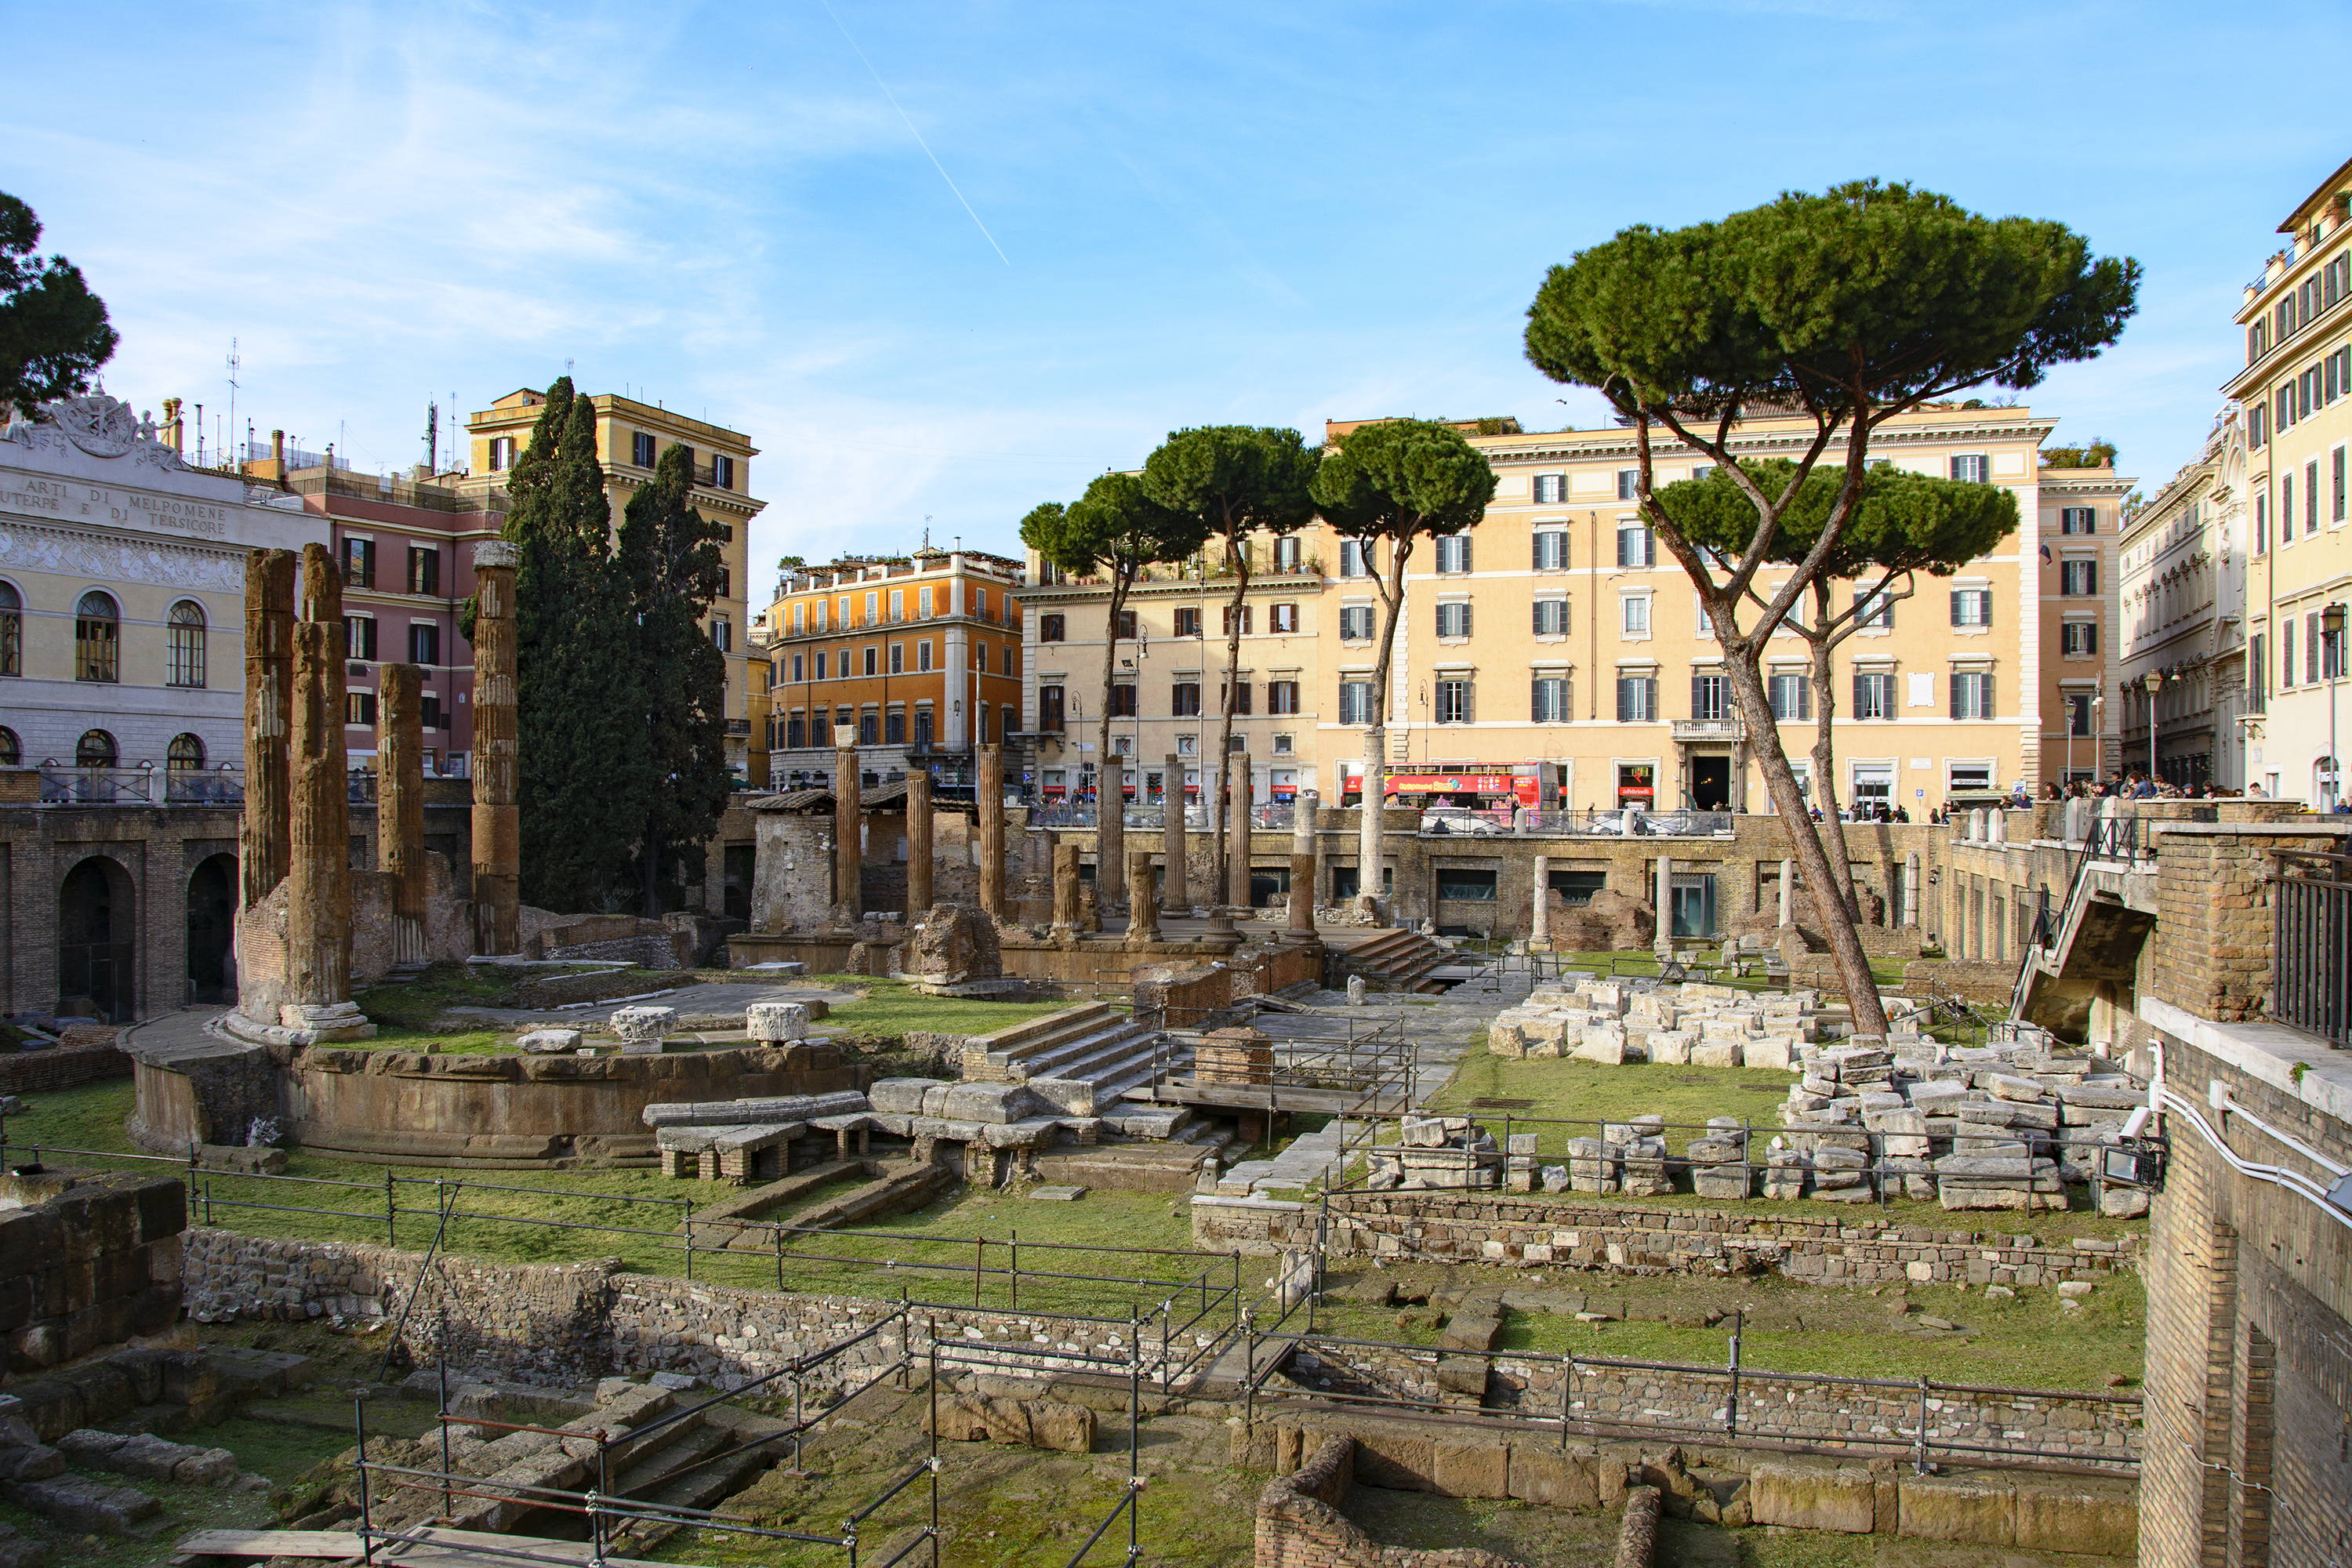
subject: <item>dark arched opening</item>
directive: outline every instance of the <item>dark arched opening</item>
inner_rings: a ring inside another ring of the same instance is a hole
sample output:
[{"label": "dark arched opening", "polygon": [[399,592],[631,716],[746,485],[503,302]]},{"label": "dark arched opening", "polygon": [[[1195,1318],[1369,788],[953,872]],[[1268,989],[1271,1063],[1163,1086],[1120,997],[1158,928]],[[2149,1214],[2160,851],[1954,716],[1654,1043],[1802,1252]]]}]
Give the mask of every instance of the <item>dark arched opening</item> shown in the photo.
[{"label": "dark arched opening", "polygon": [[192,873],[187,890],[187,963],[191,999],[199,1004],[225,1004],[236,1000],[228,963],[233,940],[234,889],[236,884],[236,863],[234,856],[220,852],[200,862]]},{"label": "dark arched opening", "polygon": [[108,1021],[127,1023],[135,1016],[135,895],[129,874],[114,860],[95,856],[80,861],[67,873],[59,890],[58,930],[59,1014],[68,1016],[93,1016]]}]

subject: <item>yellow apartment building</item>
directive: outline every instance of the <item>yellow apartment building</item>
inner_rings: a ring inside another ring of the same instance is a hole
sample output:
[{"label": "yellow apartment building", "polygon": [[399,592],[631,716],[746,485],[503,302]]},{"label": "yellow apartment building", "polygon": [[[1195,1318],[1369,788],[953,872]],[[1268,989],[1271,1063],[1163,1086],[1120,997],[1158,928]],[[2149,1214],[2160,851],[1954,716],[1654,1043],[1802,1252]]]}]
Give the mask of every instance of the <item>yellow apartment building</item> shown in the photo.
[{"label": "yellow apartment building", "polygon": [[2267,259],[2259,280],[2246,286],[2236,319],[2244,334],[2246,366],[2222,388],[2245,409],[2248,451],[2246,489],[2253,506],[2244,605],[2248,670],[2246,777],[2270,795],[2306,800],[2331,810],[2341,793],[2338,691],[2346,673],[2345,617],[2352,584],[2352,535],[2347,535],[2347,450],[2352,450],[2352,162],[2331,174],[2278,226],[2289,242]]},{"label": "yellow apartment building", "polygon": [[[1643,524],[1633,498],[1637,455],[1630,429],[1469,436],[1497,470],[1498,492],[1480,524],[1455,539],[1416,545],[1392,660],[1387,766],[1402,793],[1454,793],[1526,802],[1528,777],[1542,779],[1547,807],[1768,810],[1759,769],[1691,584]],[[1839,801],[1925,812],[1954,796],[2057,780],[2114,763],[2116,714],[2089,700],[2104,688],[2114,652],[2116,524],[2131,482],[2108,468],[2048,468],[2038,455],[2057,422],[2024,408],[1950,404],[1890,421],[1874,438],[1873,461],[2009,487],[2020,500],[2021,532],[1950,579],[1924,579],[1834,654]],[[1381,611],[1359,549],[1318,522],[1289,538],[1255,541],[1235,743],[1252,755],[1255,796],[1313,787],[1333,802],[1360,792]],[[1165,755],[1212,747],[1224,663],[1221,619],[1231,583],[1194,563],[1139,585],[1117,658],[1136,670],[1128,763],[1137,798],[1152,799]],[[1105,587],[1046,583],[1033,593],[1041,639],[1050,613],[1061,647],[1035,647],[1024,711],[1040,728],[1099,696]],[[1803,641],[1784,634],[1766,660],[1784,747],[1807,787],[1818,700]],[[1795,456],[1811,434],[1804,421],[1754,419],[1736,431],[1735,448],[1752,457]],[[1659,483],[1690,477],[1703,466],[1695,453],[1670,443],[1653,447]],[[1484,774],[1456,793],[1429,779]]]},{"label": "yellow apartment building", "polygon": [[973,743],[1002,743],[1019,728],[1024,661],[1021,563],[978,551],[923,551],[908,557],[844,557],[827,565],[788,570],[755,629],[765,656],[767,783],[771,788],[830,787],[836,731],[852,731],[863,771],[876,784],[946,758],[969,758]]},{"label": "yellow apartment building", "polygon": [[[674,443],[688,447],[694,469],[693,504],[705,517],[723,523],[721,591],[705,618],[705,627],[727,658],[726,715],[729,761],[740,773],[747,766],[751,725],[746,699],[751,679],[747,629],[748,552],[751,523],[767,503],[751,496],[750,462],[759,452],[741,433],[608,393],[588,396],[596,415],[598,448],[616,529],[627,499],[651,478],[660,453]],[[467,421],[472,447],[471,474],[459,489],[490,510],[505,511],[505,476],[527,447],[545,395],[527,388],[509,394]]]}]

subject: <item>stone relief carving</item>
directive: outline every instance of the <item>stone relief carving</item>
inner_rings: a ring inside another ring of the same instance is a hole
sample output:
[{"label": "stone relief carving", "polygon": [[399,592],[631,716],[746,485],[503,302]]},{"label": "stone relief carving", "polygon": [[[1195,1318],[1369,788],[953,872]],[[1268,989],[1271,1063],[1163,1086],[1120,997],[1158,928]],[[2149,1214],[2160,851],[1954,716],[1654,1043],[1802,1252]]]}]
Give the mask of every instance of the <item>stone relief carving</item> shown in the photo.
[{"label": "stone relief carving", "polygon": [[0,563],[29,570],[182,589],[235,592],[241,590],[245,577],[242,553],[183,547],[160,547],[86,536],[47,528],[13,525],[0,527]]},{"label": "stone relief carving", "polygon": [[88,454],[105,458],[132,458],[133,463],[170,471],[188,467],[178,455],[158,439],[155,422],[136,415],[129,404],[100,392],[45,404],[31,419],[13,411],[0,439],[37,448],[58,449],[68,444]]}]

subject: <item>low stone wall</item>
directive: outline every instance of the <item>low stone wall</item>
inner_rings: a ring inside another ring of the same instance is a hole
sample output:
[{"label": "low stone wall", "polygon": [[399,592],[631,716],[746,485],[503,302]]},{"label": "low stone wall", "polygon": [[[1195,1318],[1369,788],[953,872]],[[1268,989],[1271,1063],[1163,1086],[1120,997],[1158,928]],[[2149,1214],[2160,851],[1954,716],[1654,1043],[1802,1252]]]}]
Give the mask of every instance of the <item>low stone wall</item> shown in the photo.
[{"label": "low stone wall", "polygon": [[1905,964],[1904,994],[1924,997],[1931,984],[1957,994],[1969,1003],[2007,1007],[2012,998],[2019,968],[2014,963],[1960,962],[1940,959],[1914,961]]},{"label": "low stone wall", "polygon": [[[1911,1282],[2052,1286],[2068,1279],[2096,1280],[2139,1266],[2139,1238],[2053,1247],[1986,1233],[1697,1209],[1650,1208],[1496,1194],[1349,1193],[1330,1199],[1327,1257],[1389,1261],[1482,1262],[1525,1268],[1571,1268],[1637,1274],[1776,1274],[1811,1283],[1871,1286]],[[1202,1195],[1192,1200],[1193,1244],[1204,1249],[1263,1255],[1313,1247],[1322,1207],[1266,1198]]]},{"label": "low stone wall", "polygon": [[0,1056],[0,1094],[26,1094],[68,1089],[101,1079],[129,1076],[132,1069],[131,1058],[122,1047],[111,1042],[77,1046],[64,1046]]},{"label": "low stone wall", "polygon": [[180,1316],[185,1191],[176,1179],[121,1173],[59,1171],[6,1175],[0,1201],[21,1205],[0,1210],[0,1340],[8,1376],[34,1373],[132,1338],[168,1331]]},{"label": "low stone wall", "polygon": [[1478,1549],[1419,1550],[1379,1545],[1343,1515],[1338,1507],[1354,1484],[1355,1439],[1335,1435],[1322,1442],[1306,1464],[1269,1483],[1261,1494],[1255,1515],[1254,1568],[1517,1568],[1512,1560]]},{"label": "low stone wall", "polygon": [[[445,1255],[402,1331],[404,1345],[420,1363],[436,1357],[446,1321],[450,1362],[525,1381],[553,1382],[618,1373],[676,1371],[725,1385],[764,1373],[875,1324],[896,1310],[893,1303],[843,1297],[743,1289],[623,1272],[617,1261],[561,1266],[505,1265]],[[198,1226],[186,1235],[186,1310],[200,1321],[397,1319],[423,1273],[424,1255],[373,1246],[257,1237]],[[1121,1362],[1127,1354],[1125,1324],[1081,1324],[1018,1313],[921,1308],[913,1320],[919,1358],[935,1323],[959,1373],[988,1370],[1008,1376],[1035,1375],[1057,1369],[1048,1351]],[[868,1341],[824,1368],[835,1385],[852,1384],[900,1355],[896,1331]],[[1016,1344],[1032,1352],[985,1366],[990,1342]]]}]

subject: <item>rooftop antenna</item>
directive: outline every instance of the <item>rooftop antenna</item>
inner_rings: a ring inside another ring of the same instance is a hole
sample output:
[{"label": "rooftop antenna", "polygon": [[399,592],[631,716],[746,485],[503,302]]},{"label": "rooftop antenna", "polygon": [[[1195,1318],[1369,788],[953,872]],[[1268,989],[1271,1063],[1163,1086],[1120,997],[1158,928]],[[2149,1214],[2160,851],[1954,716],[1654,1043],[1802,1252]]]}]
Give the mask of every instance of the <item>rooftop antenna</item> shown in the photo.
[{"label": "rooftop antenna", "polygon": [[929,536],[929,524],[932,520],[932,514],[925,514],[925,527],[923,532],[923,550],[927,553],[930,551],[931,547]]},{"label": "rooftop antenna", "polygon": [[231,352],[226,359],[228,373],[227,383],[230,393],[230,404],[227,421],[229,429],[233,432],[236,428],[235,408],[236,395],[239,388],[238,376],[241,371],[241,356],[237,339],[233,336]]},{"label": "rooftop antenna", "polygon": [[437,472],[438,407],[436,403],[428,400],[428,413],[425,442],[427,448],[427,466],[428,475]]},{"label": "rooftop antenna", "polygon": [[194,405],[197,449],[197,468],[205,467],[204,455],[205,434],[203,423],[204,405],[196,402]]}]

